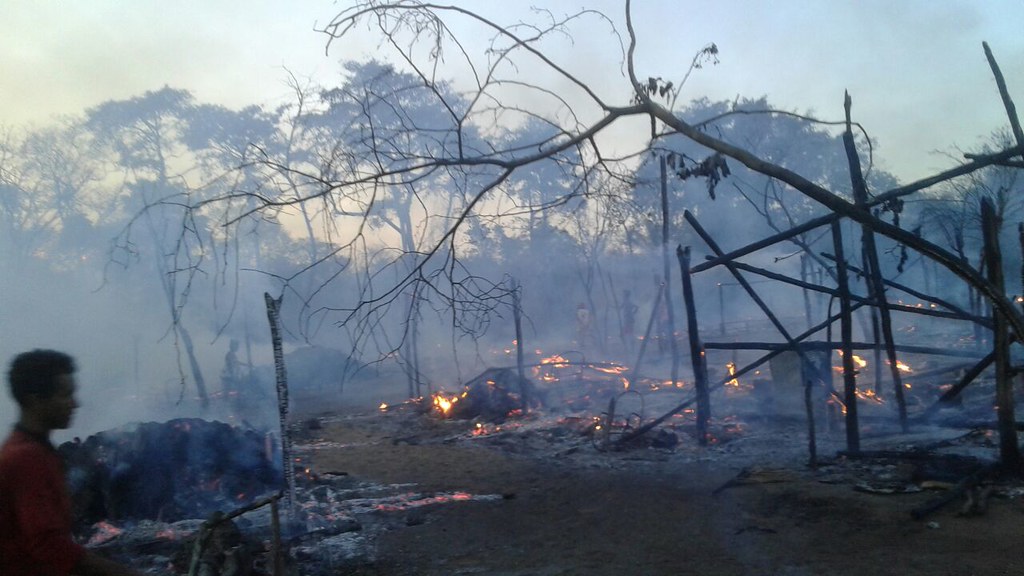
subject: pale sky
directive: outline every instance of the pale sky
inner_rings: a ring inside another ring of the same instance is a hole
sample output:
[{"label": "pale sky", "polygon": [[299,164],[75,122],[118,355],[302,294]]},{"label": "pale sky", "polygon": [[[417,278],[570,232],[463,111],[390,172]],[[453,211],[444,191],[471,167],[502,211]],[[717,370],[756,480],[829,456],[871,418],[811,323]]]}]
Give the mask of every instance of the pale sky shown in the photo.
[{"label": "pale sky", "polygon": [[[919,178],[950,164],[932,151],[971,146],[1007,121],[981,46],[989,41],[1018,105],[1024,107],[1024,3],[1019,0],[793,0],[755,1],[636,0],[634,15],[639,36],[638,73],[680,79],[697,50],[713,41],[720,49],[720,64],[696,72],[689,81],[682,100],[706,96],[714,100],[766,95],[775,107],[813,113],[825,119],[841,119],[843,90],[851,90],[855,116],[878,141],[881,165],[904,180]],[[192,91],[199,102],[230,106],[279,103],[289,95],[285,69],[326,85],[337,80],[339,59],[362,59],[381,54],[372,43],[336,43],[325,56],[326,36],[313,32],[349,3],[343,1],[315,0],[3,0],[0,15],[0,126],[40,125],[61,114],[76,114],[107,100],[129,98],[166,85]],[[595,24],[593,31],[576,29],[576,40],[562,62],[591,81],[622,89],[621,61],[606,28]],[[496,20],[507,21],[541,3],[557,14],[585,6],[599,8],[621,23],[622,3],[613,0],[475,1],[453,3],[483,10]]]}]

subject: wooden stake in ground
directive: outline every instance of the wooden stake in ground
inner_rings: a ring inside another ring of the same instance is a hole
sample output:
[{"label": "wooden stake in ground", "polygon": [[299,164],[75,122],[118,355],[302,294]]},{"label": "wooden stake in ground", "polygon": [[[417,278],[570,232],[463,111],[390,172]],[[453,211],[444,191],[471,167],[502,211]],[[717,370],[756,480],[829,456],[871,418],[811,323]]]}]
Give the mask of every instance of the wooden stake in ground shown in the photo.
[{"label": "wooden stake in ground", "polygon": [[280,307],[283,296],[275,299],[265,292],[265,300],[272,341],[275,365],[276,387],[277,392],[281,435],[282,462],[287,491],[286,496],[288,517],[291,522],[295,519],[295,478],[294,461],[292,457],[291,440],[288,425],[289,405],[287,377],[283,355],[283,349],[280,328]]},{"label": "wooden stake in ground", "polygon": [[[1009,327],[1005,317],[996,307],[992,308],[994,330],[993,342],[995,358],[996,386],[996,405],[1000,438],[1000,460],[1006,468],[1016,473],[1024,472],[1024,464],[1018,443],[1015,421],[1015,401],[1011,375],[1009,351]],[[1000,227],[997,221],[994,205],[990,199],[984,198],[981,205],[982,227],[984,242],[984,253],[989,280],[998,291],[1004,291],[1004,283],[1001,252],[999,244],[998,231]]]},{"label": "wooden stake in ground", "polygon": [[[885,294],[885,287],[882,279],[874,231],[862,223],[862,244],[867,274],[866,279],[869,290],[869,296],[874,299],[878,317],[881,323],[881,329],[898,407],[900,422],[904,433],[908,427],[906,406],[901,376],[898,366],[894,345],[891,317]],[[846,129],[843,138],[850,170],[854,199],[857,206],[864,208],[868,202],[867,186],[862,173],[859,159],[854,140],[851,123],[851,99],[848,92],[845,96]],[[879,354],[876,350],[876,374],[880,374]],[[876,379],[876,392],[879,383]]]},{"label": "wooden stake in ground", "polygon": [[679,262],[683,288],[683,295],[687,316],[687,327],[690,345],[690,353],[697,397],[697,432],[700,445],[706,445],[708,441],[708,424],[710,417],[710,399],[705,352],[700,340],[693,290],[689,269],[690,261],[690,247],[684,249],[680,244],[677,248],[677,257]]},{"label": "wooden stake in ground", "polygon": [[673,301],[669,287],[671,273],[669,243],[669,215],[667,181],[667,170],[666,159],[663,154],[660,158],[662,224],[663,270],[663,276],[666,288],[664,295],[664,304],[666,308],[670,349],[672,357],[671,374],[671,380],[673,389],[677,385],[680,360],[680,355],[675,334],[675,319]]},{"label": "wooden stake in ground", "polygon": [[859,452],[859,427],[857,411],[856,374],[853,361],[852,343],[852,315],[846,263],[844,253],[843,240],[839,223],[835,221],[832,225],[832,234],[836,256],[837,269],[836,274],[840,297],[842,354],[844,383],[844,395],[847,448],[850,452]]},{"label": "wooden stake in ground", "polygon": [[521,323],[521,284],[516,280],[512,280],[513,313],[516,339],[517,361],[517,370],[522,407],[524,413],[528,412],[530,399],[528,395],[528,387],[525,374],[524,361],[523,343]]}]

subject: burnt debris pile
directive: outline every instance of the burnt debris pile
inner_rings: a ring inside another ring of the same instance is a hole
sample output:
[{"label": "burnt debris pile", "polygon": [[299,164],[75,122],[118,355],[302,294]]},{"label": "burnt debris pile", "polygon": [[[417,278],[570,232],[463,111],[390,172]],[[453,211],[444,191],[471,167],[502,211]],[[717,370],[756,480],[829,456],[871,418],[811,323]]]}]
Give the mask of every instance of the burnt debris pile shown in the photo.
[{"label": "burnt debris pile", "polygon": [[193,419],[177,419],[162,423],[153,422],[134,424],[96,434],[84,440],[64,443],[59,448],[67,464],[69,481],[78,521],[83,526],[102,520],[123,521],[149,519],[170,522],[191,518],[203,518],[212,511],[240,506],[268,492],[280,489],[283,483],[276,440],[261,432],[237,428],[225,423]]}]

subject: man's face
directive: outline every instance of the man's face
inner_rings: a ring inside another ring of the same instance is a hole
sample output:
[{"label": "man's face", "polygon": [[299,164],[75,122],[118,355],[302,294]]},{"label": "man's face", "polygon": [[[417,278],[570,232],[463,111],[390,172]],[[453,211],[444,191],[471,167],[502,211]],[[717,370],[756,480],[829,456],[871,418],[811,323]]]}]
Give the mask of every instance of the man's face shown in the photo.
[{"label": "man's face", "polygon": [[74,412],[79,405],[75,397],[76,387],[73,375],[68,374],[58,375],[58,385],[53,395],[48,398],[37,398],[36,411],[50,429],[66,429],[70,426]]}]

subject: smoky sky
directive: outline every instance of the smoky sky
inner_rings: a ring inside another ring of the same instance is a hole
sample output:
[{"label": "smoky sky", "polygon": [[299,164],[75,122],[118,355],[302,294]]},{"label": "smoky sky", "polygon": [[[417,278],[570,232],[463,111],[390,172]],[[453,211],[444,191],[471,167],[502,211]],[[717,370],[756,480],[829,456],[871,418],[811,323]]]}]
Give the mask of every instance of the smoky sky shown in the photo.
[{"label": "smoky sky", "polygon": [[[843,92],[849,90],[854,100],[854,116],[877,141],[879,165],[907,181],[948,165],[948,159],[934,152],[969,146],[1007,122],[980,43],[989,41],[1012,90],[1024,88],[1024,40],[1015,28],[1024,12],[1020,2],[919,1],[889,2],[677,2],[664,0],[634,3],[638,75],[682,79],[696,51],[713,41],[720,48],[720,62],[691,74],[683,100],[708,96],[711,100],[766,96],[776,107],[841,120]],[[290,3],[192,0],[173,5],[149,0],[127,4],[114,0],[70,4],[53,1],[15,0],[5,3],[5,16],[0,24],[0,101],[4,102],[0,124],[44,123],[61,114],[75,114],[106,100],[128,98],[166,85],[193,91],[199,101],[236,107],[288,101],[288,77],[330,85],[339,79],[338,61],[382,55],[380,40],[360,31],[325,54],[327,36],[314,32],[348,4],[305,0]],[[555,17],[586,7],[602,11],[617,23],[618,37],[595,17],[581,20],[572,40],[557,48],[556,59],[598,88],[607,87],[624,103],[629,97],[619,40],[626,41],[621,2],[606,0],[595,2],[558,1],[544,3]],[[537,17],[525,4],[462,3],[501,23]],[[467,37],[471,49],[485,47],[486,35],[474,32]],[[473,28],[454,22],[458,34]]]},{"label": "smoky sky", "polygon": [[[774,106],[831,120],[841,120],[844,91],[854,99],[853,116],[876,141],[875,161],[905,182],[950,165],[950,147],[969,148],[1007,121],[981,42],[990,43],[1013,94],[1024,94],[1024,38],[1018,33],[1024,6],[1018,2],[921,1],[753,2],[727,1],[710,2],[658,0],[633,3],[637,36],[637,75],[681,81],[699,49],[715,42],[719,60],[691,73],[681,97],[685,101],[705,97],[714,101],[765,96]],[[0,23],[0,129],[44,124],[110,100],[126,99],[166,86],[192,91],[197,102],[239,107],[254,104],[273,106],[290,100],[289,79],[332,87],[341,81],[340,60],[364,60],[384,54],[379,40],[361,31],[325,52],[327,37],[314,32],[347,4],[304,0],[284,4],[271,1],[170,2],[102,0],[82,2],[7,0]],[[97,278],[77,278],[62,286],[6,270],[0,278],[3,368],[14,353],[35,347],[59,347],[79,357],[83,405],[78,426],[84,431],[104,428],[131,419],[172,416],[179,406],[190,410],[190,401],[180,402],[180,367],[168,353],[168,319],[147,309],[126,309],[116,293],[97,291]],[[624,75],[620,42],[627,41],[621,2],[546,1],[549,11],[560,15],[588,5],[609,15],[615,27],[594,16],[581,20],[572,37],[550,45],[553,59],[592,86],[613,105],[627,104],[632,96]],[[228,344],[213,324],[197,335],[206,372],[215,380]],[[531,18],[527,3],[457,2],[501,23]],[[647,127],[625,123],[611,132],[620,140],[642,147]],[[0,403],[0,423],[13,420],[13,407],[5,392]],[[486,36],[469,35],[469,50],[484,50]],[[571,311],[579,296],[567,297],[561,312]],[[650,306],[651,286],[635,294]],[[572,333],[571,319],[557,336]],[[455,76],[456,85],[468,86],[467,78]]]}]

